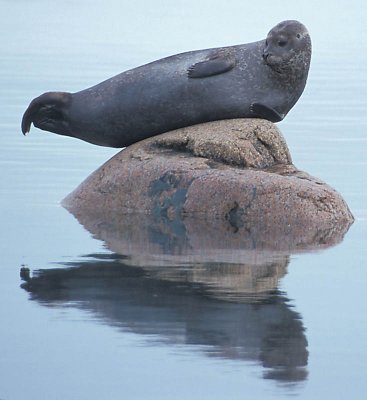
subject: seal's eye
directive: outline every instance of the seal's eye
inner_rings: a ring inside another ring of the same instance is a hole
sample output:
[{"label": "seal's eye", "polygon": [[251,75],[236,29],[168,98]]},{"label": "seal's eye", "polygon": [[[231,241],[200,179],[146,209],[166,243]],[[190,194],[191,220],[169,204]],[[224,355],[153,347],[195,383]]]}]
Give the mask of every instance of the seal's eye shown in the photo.
[{"label": "seal's eye", "polygon": [[280,47],[284,47],[287,43],[287,41],[285,40],[280,40],[278,43],[278,44]]},{"label": "seal's eye", "polygon": [[295,36],[299,39],[301,38],[301,35],[299,33]]}]

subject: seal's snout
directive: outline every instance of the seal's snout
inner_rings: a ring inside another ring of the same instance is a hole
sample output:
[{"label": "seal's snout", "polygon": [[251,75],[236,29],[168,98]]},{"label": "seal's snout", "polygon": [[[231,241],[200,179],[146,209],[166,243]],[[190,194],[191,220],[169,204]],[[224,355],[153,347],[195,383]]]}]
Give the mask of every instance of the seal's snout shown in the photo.
[{"label": "seal's snout", "polygon": [[[71,93],[57,92],[47,92],[36,98],[31,102],[24,114],[22,119],[21,128],[24,135],[26,135],[30,130],[32,124],[41,129],[55,131],[56,126],[57,128],[62,121],[65,114],[65,107],[69,104],[71,97]],[[54,129],[50,129],[52,126]]]},{"label": "seal's snout", "polygon": [[264,51],[262,55],[262,56],[264,60],[266,64],[268,59],[271,55],[269,52],[265,51]]},{"label": "seal's snout", "polygon": [[262,55],[263,60],[266,65],[271,66],[272,63],[274,58],[274,54],[272,52],[264,50],[263,54]]}]

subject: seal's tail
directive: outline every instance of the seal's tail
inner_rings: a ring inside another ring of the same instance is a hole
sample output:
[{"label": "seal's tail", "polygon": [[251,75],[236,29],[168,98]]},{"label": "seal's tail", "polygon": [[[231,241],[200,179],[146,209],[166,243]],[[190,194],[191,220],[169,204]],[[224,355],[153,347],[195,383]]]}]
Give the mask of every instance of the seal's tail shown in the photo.
[{"label": "seal's tail", "polygon": [[[22,119],[21,128],[24,135],[26,135],[30,130],[32,124],[40,129],[47,130],[54,132],[56,128],[63,124],[66,107],[71,102],[71,94],[64,92],[47,92],[36,98],[31,102],[24,114]],[[58,133],[65,134],[62,132],[55,132]]]}]

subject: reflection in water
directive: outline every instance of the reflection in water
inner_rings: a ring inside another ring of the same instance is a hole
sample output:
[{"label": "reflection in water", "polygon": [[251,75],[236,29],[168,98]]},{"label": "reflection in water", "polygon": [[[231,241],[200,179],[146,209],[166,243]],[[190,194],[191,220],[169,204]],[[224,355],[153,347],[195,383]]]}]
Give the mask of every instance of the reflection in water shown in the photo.
[{"label": "reflection in water", "polygon": [[[265,376],[289,381],[304,379],[306,373],[303,368],[307,363],[307,342],[299,315],[288,307],[286,298],[279,294],[275,289],[259,299],[254,296],[254,302],[249,299],[245,302],[229,302],[211,299],[204,281],[207,275],[209,287],[214,280],[218,284],[218,279],[234,281],[231,267],[226,274],[226,266],[214,266],[214,278],[211,272],[210,265],[200,268],[199,281],[195,280],[196,273],[188,268],[183,272],[171,266],[176,271],[169,271],[169,280],[162,279],[163,270],[158,274],[149,274],[149,265],[146,269],[131,267],[121,256],[111,255],[110,259],[97,259],[75,263],[72,268],[43,270],[38,272],[22,286],[32,294],[32,299],[37,300],[46,305],[58,303],[71,303],[77,307],[94,312],[107,324],[118,325],[139,334],[159,335],[162,340],[172,343],[205,346],[205,351],[210,355],[233,359],[261,361],[264,366],[270,369]],[[243,275],[239,266],[234,266],[235,273],[247,286],[246,290],[251,290],[251,282],[257,282],[245,265]],[[277,267],[269,265],[269,278],[275,282]],[[265,266],[260,275],[267,279]],[[286,265],[279,266],[283,272]],[[177,280],[172,279],[176,272]]]},{"label": "reflection in water", "polygon": [[93,312],[103,323],[120,326],[135,333],[153,335],[162,341],[174,344],[187,344],[200,349],[208,355],[236,360],[257,361],[263,365],[265,378],[288,382],[304,380],[307,375],[307,341],[300,316],[289,306],[287,298],[277,289],[279,279],[286,275],[290,252],[324,248],[341,240],[347,227],[325,232],[305,232],[304,236],[295,238],[288,226],[283,233],[279,227],[261,232],[244,227],[233,227],[230,221],[170,220],[163,218],[136,216],[88,215],[77,214],[79,221],[96,237],[103,240],[114,254],[90,255],[76,262],[63,264],[63,268],[38,270],[31,277],[23,270],[24,288],[31,293],[31,298],[45,305],[66,304]]}]

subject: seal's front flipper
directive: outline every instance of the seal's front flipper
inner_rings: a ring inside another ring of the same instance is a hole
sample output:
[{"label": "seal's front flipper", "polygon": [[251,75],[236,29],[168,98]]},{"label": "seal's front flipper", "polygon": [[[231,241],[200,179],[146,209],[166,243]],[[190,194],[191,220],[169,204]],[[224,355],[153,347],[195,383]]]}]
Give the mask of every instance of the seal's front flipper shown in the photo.
[{"label": "seal's front flipper", "polygon": [[188,68],[188,78],[203,78],[224,73],[234,68],[236,62],[235,58],[231,53],[224,51],[218,51],[209,56],[207,60],[197,63]]},{"label": "seal's front flipper", "polygon": [[274,123],[282,121],[285,115],[279,113],[274,109],[263,104],[259,103],[252,103],[250,107],[250,111],[253,117],[256,118],[262,118],[270,121]]}]

